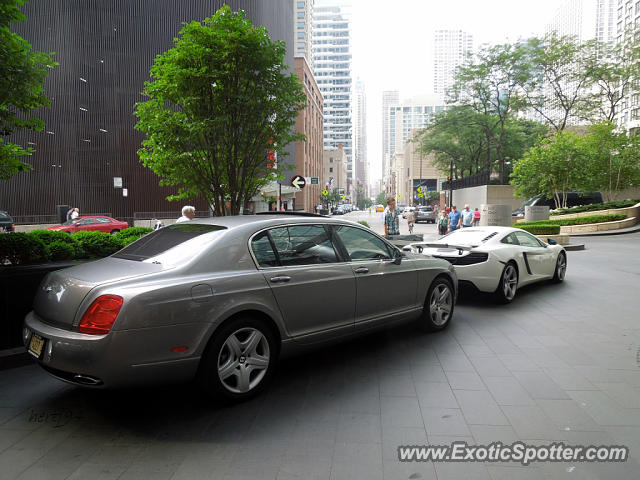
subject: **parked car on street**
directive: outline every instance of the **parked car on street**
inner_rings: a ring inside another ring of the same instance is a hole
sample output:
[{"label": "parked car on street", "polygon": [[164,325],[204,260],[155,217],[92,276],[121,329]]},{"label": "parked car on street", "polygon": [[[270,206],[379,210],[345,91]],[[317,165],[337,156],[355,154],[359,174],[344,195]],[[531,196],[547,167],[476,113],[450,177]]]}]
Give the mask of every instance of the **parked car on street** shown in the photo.
[{"label": "parked car on street", "polygon": [[361,335],[396,322],[415,320],[425,330],[439,330],[448,326],[453,314],[458,282],[453,266],[446,260],[402,252],[380,236],[354,222],[309,214],[286,214],[217,217],[175,224],[152,232],[107,258],[47,274],[34,299],[33,310],[25,318],[23,340],[28,351],[43,369],[57,378],[73,384],[97,388],[195,379],[212,396],[233,401],[244,400],[260,392],[272,377],[279,356],[315,345]]},{"label": "parked car on street", "polygon": [[[597,192],[567,192],[567,207],[572,207],[582,205],[590,205],[596,203],[603,203],[603,198],[601,192],[595,191]],[[547,206],[551,209],[555,209],[555,200],[552,198],[546,198],[546,196],[540,194],[526,200],[520,207],[512,212],[512,216],[516,216],[523,217],[525,213],[525,206]]]},{"label": "parked car on street", "polygon": [[14,225],[12,217],[5,211],[0,210],[0,232],[13,232],[14,230]]},{"label": "parked car on street", "polygon": [[521,229],[508,227],[473,227],[456,230],[432,243],[412,243],[402,249],[448,260],[454,265],[461,284],[470,284],[481,292],[493,293],[499,302],[506,303],[512,302],[518,288],[531,283],[546,280],[562,282],[566,276],[567,260],[565,249],[551,240],[547,244],[535,236]]},{"label": "parked car on street", "polygon": [[99,231],[114,234],[129,227],[128,223],[124,222],[105,216],[82,216],[75,219],[67,221],[61,225],[47,228],[47,230],[56,230],[71,233],[82,231]]},{"label": "parked car on street", "polygon": [[420,206],[417,210],[417,214],[415,223],[424,222],[431,223],[435,223],[436,219],[435,213],[432,206]]}]

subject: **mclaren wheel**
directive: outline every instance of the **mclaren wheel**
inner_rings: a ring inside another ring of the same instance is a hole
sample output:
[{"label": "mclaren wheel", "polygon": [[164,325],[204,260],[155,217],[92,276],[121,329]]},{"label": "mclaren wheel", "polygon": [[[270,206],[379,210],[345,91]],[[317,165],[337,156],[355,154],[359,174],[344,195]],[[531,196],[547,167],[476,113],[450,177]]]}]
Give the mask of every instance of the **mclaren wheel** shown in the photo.
[{"label": "mclaren wheel", "polygon": [[518,271],[514,262],[512,261],[505,265],[501,276],[500,281],[495,293],[496,300],[500,303],[509,303],[512,301],[516,294],[518,286]]}]

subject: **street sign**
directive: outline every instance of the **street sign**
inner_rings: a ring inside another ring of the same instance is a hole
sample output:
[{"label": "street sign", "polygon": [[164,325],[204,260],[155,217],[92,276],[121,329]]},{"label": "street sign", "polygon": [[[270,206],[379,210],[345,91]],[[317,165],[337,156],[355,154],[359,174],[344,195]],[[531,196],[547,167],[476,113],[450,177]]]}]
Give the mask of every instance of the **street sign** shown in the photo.
[{"label": "street sign", "polygon": [[305,187],[306,183],[305,179],[303,176],[299,175],[295,175],[291,180],[291,185],[297,188],[301,189]]},{"label": "street sign", "polygon": [[122,177],[113,177],[114,188],[122,188],[123,184]]},{"label": "street sign", "polygon": [[328,196],[329,193],[327,189],[324,189],[322,193],[324,196]]},{"label": "street sign", "polygon": [[341,198],[342,199],[344,200],[346,197],[345,195],[342,195]]},{"label": "street sign", "polygon": [[398,198],[401,199],[402,197],[402,195],[398,195]]},{"label": "street sign", "polygon": [[419,198],[423,198],[424,195],[421,193],[419,193],[418,196]]},{"label": "street sign", "polygon": [[127,188],[123,188],[122,191],[123,197],[127,197],[128,195],[128,190]]},{"label": "street sign", "polygon": [[319,183],[319,177],[311,177],[311,179],[310,184],[314,185],[318,185]]}]

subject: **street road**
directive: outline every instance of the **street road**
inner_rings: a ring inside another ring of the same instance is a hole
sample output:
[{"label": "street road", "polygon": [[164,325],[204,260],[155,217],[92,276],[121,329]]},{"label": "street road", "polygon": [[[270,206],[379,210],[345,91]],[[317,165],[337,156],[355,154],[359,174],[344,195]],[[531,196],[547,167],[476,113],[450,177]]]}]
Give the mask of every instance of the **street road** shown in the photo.
[{"label": "street road", "polygon": [[[108,392],[85,390],[56,381],[34,365],[0,372],[0,480],[9,479],[259,479],[440,479],[585,479],[628,480],[638,478],[640,454],[640,298],[638,294],[640,258],[637,253],[640,234],[583,238],[587,250],[568,253],[568,276],[563,285],[541,284],[522,289],[511,305],[494,305],[484,296],[461,297],[449,329],[437,334],[422,334],[409,325],[283,361],[271,388],[262,397],[238,406],[223,408],[211,406],[188,385]],[[537,445],[560,441],[570,445],[628,445],[632,458],[624,463],[534,463],[526,468],[515,463],[402,463],[397,460],[398,445],[445,445],[457,439],[475,444],[524,442]],[[382,214],[354,213],[347,217],[364,218],[377,230]],[[434,225],[418,225],[428,233]]]}]

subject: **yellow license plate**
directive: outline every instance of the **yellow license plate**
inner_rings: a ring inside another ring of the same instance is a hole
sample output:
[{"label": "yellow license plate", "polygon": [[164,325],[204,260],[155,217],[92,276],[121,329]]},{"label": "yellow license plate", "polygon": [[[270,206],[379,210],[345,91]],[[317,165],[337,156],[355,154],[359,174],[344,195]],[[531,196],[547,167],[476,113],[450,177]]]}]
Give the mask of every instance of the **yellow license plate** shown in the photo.
[{"label": "yellow license plate", "polygon": [[29,344],[29,350],[28,348],[29,353],[33,355],[38,359],[41,355],[42,351],[45,341],[43,338],[35,334],[32,334],[31,340]]}]

